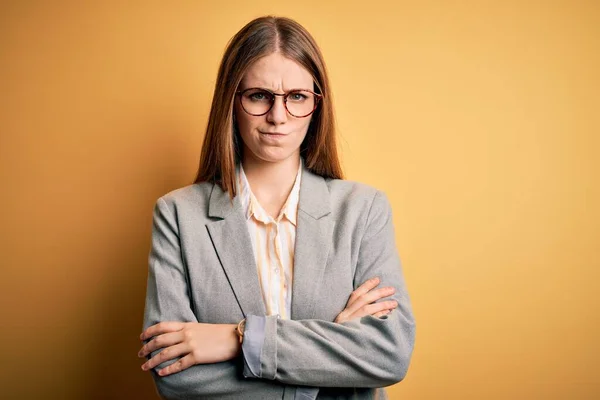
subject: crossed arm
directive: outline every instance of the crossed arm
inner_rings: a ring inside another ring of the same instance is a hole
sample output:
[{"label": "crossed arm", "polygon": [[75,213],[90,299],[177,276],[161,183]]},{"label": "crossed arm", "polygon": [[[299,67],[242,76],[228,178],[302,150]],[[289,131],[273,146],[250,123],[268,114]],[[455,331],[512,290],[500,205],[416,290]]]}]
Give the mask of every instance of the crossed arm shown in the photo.
[{"label": "crossed arm", "polygon": [[[212,324],[193,322],[166,321],[154,325],[146,329],[140,336],[141,341],[151,340],[143,346],[138,353],[138,357],[143,358],[160,349],[164,349],[142,365],[142,370],[147,371],[163,363],[179,357],[177,361],[159,370],[157,375],[164,376],[179,372],[197,364],[206,364],[226,361],[234,359],[241,352],[241,345],[235,332],[236,324]],[[375,301],[394,295],[395,289],[391,287],[376,288],[381,281],[376,277],[366,281],[352,293],[345,308],[336,318],[335,323],[341,323],[370,315],[377,317],[389,314],[398,304],[394,299],[380,302]]]},{"label": "crossed arm", "polygon": [[[355,277],[355,290],[350,297],[346,306],[334,322],[318,320],[282,320],[271,316],[265,318],[265,334],[260,362],[261,367],[256,379],[228,381],[226,389],[222,384],[224,377],[238,366],[234,362],[241,350],[232,324],[206,324],[197,322],[191,310],[180,311],[181,315],[169,315],[164,317],[171,320],[148,327],[140,337],[146,343],[139,352],[139,357],[150,357],[142,368],[157,372],[156,383],[159,391],[166,396],[223,394],[256,389],[270,381],[286,384],[317,386],[358,387],[381,387],[397,382],[405,377],[414,344],[414,322],[395,245],[390,206],[384,194],[378,191],[374,198],[361,245]],[[169,268],[182,273],[183,266],[177,257],[180,253],[176,222],[172,220],[165,203],[159,201],[155,207],[153,243],[150,266],[149,287],[158,285],[151,280],[162,274],[153,273],[152,268]],[[381,282],[387,283],[390,287],[375,288]],[[186,294],[185,282],[182,278],[181,291]],[[380,281],[366,279],[371,277],[380,277]],[[386,301],[376,301],[387,297],[392,297]]]}]

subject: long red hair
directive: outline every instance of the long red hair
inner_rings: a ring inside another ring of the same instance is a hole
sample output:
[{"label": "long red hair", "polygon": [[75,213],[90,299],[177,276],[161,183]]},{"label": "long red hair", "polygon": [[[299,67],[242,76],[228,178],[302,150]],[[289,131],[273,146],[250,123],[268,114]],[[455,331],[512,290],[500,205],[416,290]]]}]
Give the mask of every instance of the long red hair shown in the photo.
[{"label": "long red hair", "polygon": [[220,64],[207,127],[202,147],[198,171],[194,183],[205,182],[213,182],[217,184],[233,198],[236,194],[235,173],[236,164],[241,161],[242,142],[235,126],[234,109],[235,93],[248,67],[258,59],[275,52],[279,52],[303,66],[313,77],[315,92],[322,94],[323,98],[313,115],[305,138],[300,148],[300,152],[305,161],[305,166],[312,172],[327,178],[343,179],[343,174],[338,155],[331,90],[326,68],[322,54],[314,39],[305,28],[295,21],[286,17],[265,16],[253,20],[241,29],[229,42]]}]

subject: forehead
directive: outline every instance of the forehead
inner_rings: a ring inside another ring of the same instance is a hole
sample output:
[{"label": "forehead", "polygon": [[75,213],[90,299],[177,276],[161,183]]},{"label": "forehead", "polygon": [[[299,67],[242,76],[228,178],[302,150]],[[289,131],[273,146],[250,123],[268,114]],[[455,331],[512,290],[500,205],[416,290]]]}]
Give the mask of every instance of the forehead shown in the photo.
[{"label": "forehead", "polygon": [[241,88],[258,87],[267,88],[276,91],[284,91],[296,88],[302,88],[312,90],[313,86],[313,79],[309,72],[297,62],[291,59],[285,57],[280,53],[274,53],[267,56],[260,58],[249,67],[241,81]]}]

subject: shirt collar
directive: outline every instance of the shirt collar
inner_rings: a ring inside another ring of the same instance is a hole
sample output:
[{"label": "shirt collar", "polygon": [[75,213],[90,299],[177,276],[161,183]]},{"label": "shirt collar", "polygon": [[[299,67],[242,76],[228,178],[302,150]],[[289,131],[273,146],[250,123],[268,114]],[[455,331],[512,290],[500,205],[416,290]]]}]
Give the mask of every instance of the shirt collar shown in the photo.
[{"label": "shirt collar", "polygon": [[[272,219],[264,210],[257,200],[252,192],[248,181],[240,161],[236,171],[238,176],[237,183],[238,192],[240,196],[241,204],[246,220],[253,216],[258,220],[264,223],[271,221]],[[297,223],[297,213],[299,200],[301,177],[304,161],[301,156],[299,166],[294,185],[276,220],[278,222],[284,215],[295,227]]]}]

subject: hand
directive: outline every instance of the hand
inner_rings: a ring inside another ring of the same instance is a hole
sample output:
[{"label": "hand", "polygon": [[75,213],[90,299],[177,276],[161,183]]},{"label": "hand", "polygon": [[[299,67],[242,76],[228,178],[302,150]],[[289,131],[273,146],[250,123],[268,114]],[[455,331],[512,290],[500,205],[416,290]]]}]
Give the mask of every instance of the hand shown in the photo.
[{"label": "hand", "polygon": [[387,314],[397,307],[398,303],[394,300],[390,300],[376,303],[377,300],[393,295],[396,290],[392,287],[385,287],[373,290],[380,282],[379,278],[373,278],[366,281],[351,294],[345,308],[336,318],[334,322],[339,323],[345,322],[350,320],[368,315],[379,317]]},{"label": "hand", "polygon": [[142,370],[147,371],[166,361],[180,357],[182,358],[157,372],[161,376],[169,375],[188,368],[196,364],[215,363],[233,359],[238,353],[241,347],[234,331],[236,324],[216,324],[176,322],[161,322],[146,329],[140,336],[140,340],[153,339],[144,345],[138,353],[138,357],[143,357],[158,349],[164,349],[142,365]]}]

